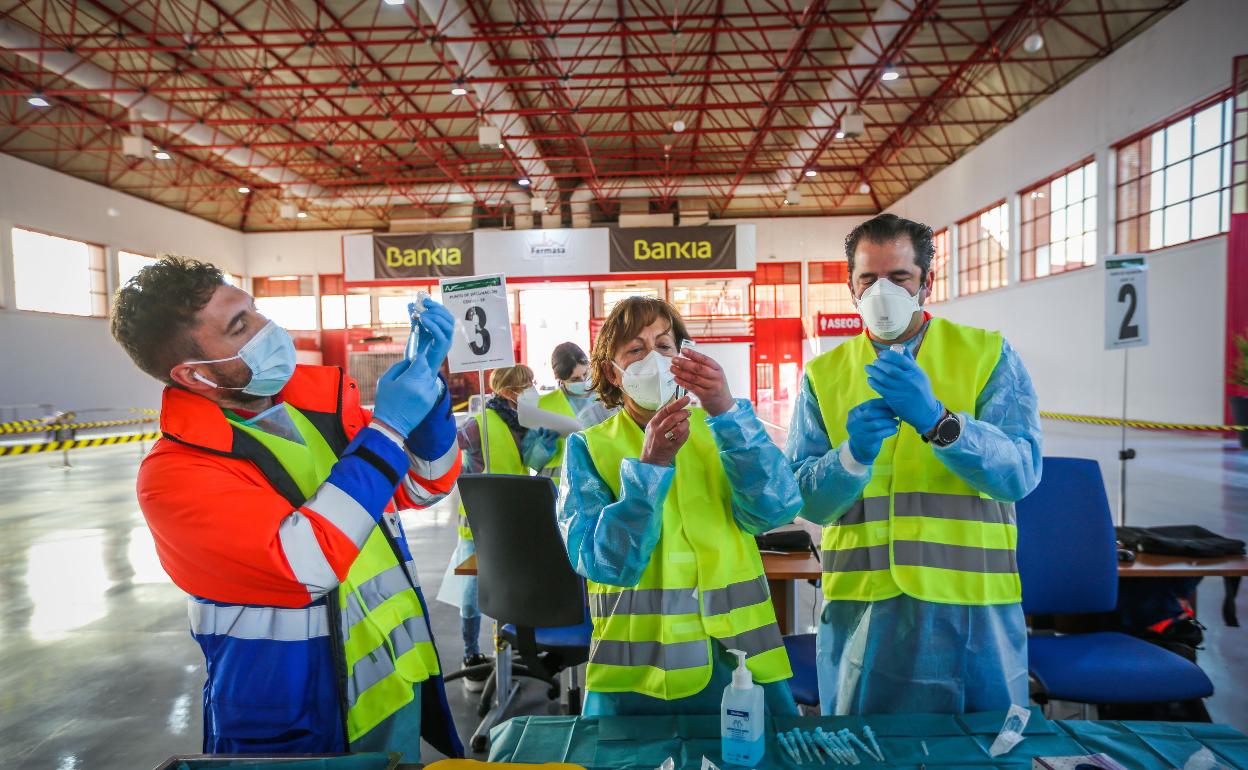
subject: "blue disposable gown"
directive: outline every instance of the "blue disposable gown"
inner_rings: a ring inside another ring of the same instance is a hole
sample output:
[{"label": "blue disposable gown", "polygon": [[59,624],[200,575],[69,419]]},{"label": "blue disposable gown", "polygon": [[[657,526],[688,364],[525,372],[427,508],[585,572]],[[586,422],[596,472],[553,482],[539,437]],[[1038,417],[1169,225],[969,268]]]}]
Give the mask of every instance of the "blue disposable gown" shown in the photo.
[{"label": "blue disposable gown", "polygon": [[[620,496],[618,500],[596,470],[582,434],[568,436],[560,492],[559,521],[573,568],[589,580],[615,586],[637,585],[661,536],[662,507],[676,470],[671,466],[650,465],[632,457],[624,460],[620,468]],[[737,525],[748,534],[759,534],[794,519],[802,500],[782,452],[771,442],[748,401],[738,400],[732,410],[707,419],[732,489],[732,512]],[[716,642],[711,681],[699,694],[676,700],[662,700],[636,693],[587,693],[582,714],[589,716],[642,714],[718,714],[724,686],[729,683],[734,659]],[[771,714],[797,714],[787,681],[762,685]]]},{"label": "blue disposable gown", "polygon": [[[896,712],[955,713],[1007,709],[1011,703],[1026,705],[1028,676],[1025,625],[1021,605],[962,606],[921,601],[904,595],[877,602],[825,601],[816,643],[821,709],[827,715]],[[932,447],[940,461],[971,486],[998,500],[1017,501],[1034,489],[1041,475],[1041,432],[1036,393],[1021,359],[1006,341],[999,360],[976,404],[976,415],[961,414],[962,436],[947,448]],[[810,380],[804,379],[789,430],[786,452],[798,480],[804,502],[802,517],[823,526],[839,519],[861,495],[869,480],[869,467],[846,468],[844,446],[832,448]],[[905,344],[913,354],[921,340],[921,334]]]}]

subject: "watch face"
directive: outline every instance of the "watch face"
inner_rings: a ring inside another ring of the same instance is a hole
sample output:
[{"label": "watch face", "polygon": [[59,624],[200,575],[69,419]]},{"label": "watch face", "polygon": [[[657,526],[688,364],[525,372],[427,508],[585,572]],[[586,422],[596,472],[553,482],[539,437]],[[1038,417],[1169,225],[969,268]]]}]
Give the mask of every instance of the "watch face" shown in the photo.
[{"label": "watch face", "polygon": [[951,415],[938,426],[937,436],[939,440],[945,443],[950,443],[958,438],[960,434],[960,423],[957,418]]}]

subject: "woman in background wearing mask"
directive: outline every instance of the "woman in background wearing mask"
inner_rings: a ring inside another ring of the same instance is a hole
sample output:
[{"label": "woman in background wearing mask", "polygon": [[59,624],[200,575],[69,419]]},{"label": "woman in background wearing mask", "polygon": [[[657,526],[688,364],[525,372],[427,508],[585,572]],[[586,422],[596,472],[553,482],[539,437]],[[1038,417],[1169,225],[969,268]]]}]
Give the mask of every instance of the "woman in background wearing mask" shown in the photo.
[{"label": "woman in background wearing mask", "polygon": [[[596,394],[589,389],[589,360],[583,350],[574,342],[564,342],[555,347],[552,353],[551,363],[553,372],[558,382],[556,389],[540,398],[538,405],[541,409],[575,418],[585,427],[596,425],[611,416],[615,411],[604,406]],[[560,438],[555,452],[541,473],[553,477],[558,484],[564,454],[564,439]]]},{"label": "woman in background wearing mask", "polygon": [[[463,451],[463,474],[479,474],[485,472],[481,435],[482,430],[488,430],[489,472],[495,474],[529,475],[529,470],[540,471],[555,451],[559,434],[542,428],[526,428],[520,425],[517,414],[517,402],[526,392],[535,395],[533,371],[527,365],[520,364],[512,367],[496,369],[491,372],[489,384],[493,393],[485,403],[484,417],[480,414],[465,422],[458,435],[459,446]],[[480,652],[479,641],[481,618],[478,602],[476,576],[463,578],[460,608],[465,667],[488,663],[489,659]],[[462,501],[459,507],[459,540],[453,563],[458,565],[476,552]],[[482,673],[464,678],[465,688],[471,692],[480,692],[489,674]]]},{"label": "woman in background wearing mask", "polygon": [[[800,506],[800,494],[779,449],[769,439],[747,401],[732,399],[722,368],[710,358],[689,350],[676,357],[688,331],[676,310],[668,302],[634,296],[615,306],[596,340],[590,366],[594,389],[607,406],[623,406],[611,419],[568,437],[558,516],[572,564],[588,581],[594,640],[588,664],[584,714],[717,714],[735,662],[728,649],[743,650],[755,681],[764,686],[768,707],[773,714],[797,714],[787,680],[792,675],[753,535],[791,521]],[[689,408],[690,396],[676,393],[679,386],[698,398],[702,408]]]}]

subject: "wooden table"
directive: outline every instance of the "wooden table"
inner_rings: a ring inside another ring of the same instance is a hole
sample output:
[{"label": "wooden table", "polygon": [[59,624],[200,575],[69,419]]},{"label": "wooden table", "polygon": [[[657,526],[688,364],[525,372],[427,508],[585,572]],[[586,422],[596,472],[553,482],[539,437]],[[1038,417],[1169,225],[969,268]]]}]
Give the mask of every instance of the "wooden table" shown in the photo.
[{"label": "wooden table", "polygon": [[[800,628],[797,615],[797,580],[819,580],[822,572],[820,561],[810,552],[786,553],[763,552],[762,559],[779,625],[783,635]],[[1179,557],[1140,553],[1134,563],[1119,562],[1119,576],[1126,578],[1150,578],[1237,577],[1248,576],[1248,556],[1211,557],[1207,558]],[[455,575],[477,575],[477,558],[475,553],[455,568]]]}]

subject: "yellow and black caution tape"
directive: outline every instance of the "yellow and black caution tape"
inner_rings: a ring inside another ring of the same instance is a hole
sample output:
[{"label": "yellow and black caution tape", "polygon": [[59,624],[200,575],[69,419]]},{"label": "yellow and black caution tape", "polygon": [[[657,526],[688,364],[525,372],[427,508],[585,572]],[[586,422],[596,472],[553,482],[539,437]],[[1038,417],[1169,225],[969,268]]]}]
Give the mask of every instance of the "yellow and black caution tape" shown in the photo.
[{"label": "yellow and black caution tape", "polygon": [[[0,434],[27,432],[31,432],[54,427],[70,427],[62,425],[56,425],[57,421],[73,419],[76,414],[73,410],[64,413],[37,418],[0,422]],[[93,409],[85,411],[124,411],[132,414],[159,415],[159,410],[148,408],[129,408],[105,409]],[[136,424],[125,422],[110,423],[111,424]]]},{"label": "yellow and black caution tape", "polygon": [[[1248,430],[1248,426],[1174,423],[1127,419],[1126,426],[1135,428],[1157,430],[1206,431],[1215,432]],[[1080,423],[1113,426],[1121,426],[1124,421],[1120,418],[1110,418],[1042,411],[1039,415],[1043,418]]]},{"label": "yellow and black caution tape", "polygon": [[13,434],[39,432],[53,430],[78,429],[86,429],[132,425],[156,422],[158,418],[157,416],[139,418],[75,423],[60,423],[52,421],[24,427],[0,428],[0,434]]},{"label": "yellow and black caution tape", "polygon": [[4,446],[0,446],[0,456],[29,454],[125,443],[140,441],[150,441],[158,439],[162,434],[158,431],[138,434],[126,434],[114,436],[78,439],[62,441],[52,441],[30,444],[20,444]]}]

